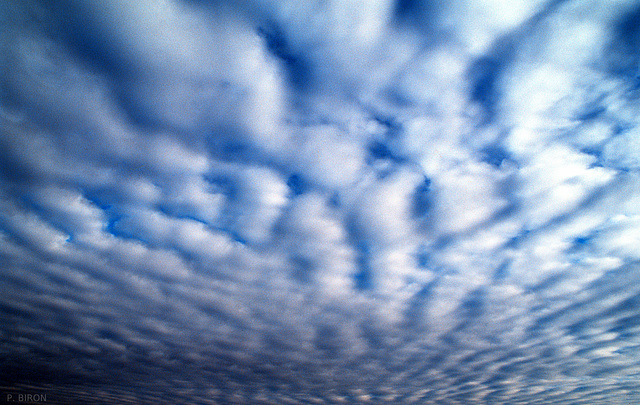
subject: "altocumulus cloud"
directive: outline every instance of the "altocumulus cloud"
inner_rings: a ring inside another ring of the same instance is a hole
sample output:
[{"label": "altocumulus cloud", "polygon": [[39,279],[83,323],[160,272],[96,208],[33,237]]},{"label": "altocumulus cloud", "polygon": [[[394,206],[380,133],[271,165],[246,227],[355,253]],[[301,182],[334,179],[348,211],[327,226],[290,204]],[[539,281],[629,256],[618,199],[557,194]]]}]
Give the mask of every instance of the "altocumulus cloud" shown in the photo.
[{"label": "altocumulus cloud", "polygon": [[0,139],[0,360],[3,393],[45,394],[58,403],[236,403],[615,404],[640,402],[640,8],[635,1],[434,1],[401,0],[271,1],[24,1],[2,1]]}]

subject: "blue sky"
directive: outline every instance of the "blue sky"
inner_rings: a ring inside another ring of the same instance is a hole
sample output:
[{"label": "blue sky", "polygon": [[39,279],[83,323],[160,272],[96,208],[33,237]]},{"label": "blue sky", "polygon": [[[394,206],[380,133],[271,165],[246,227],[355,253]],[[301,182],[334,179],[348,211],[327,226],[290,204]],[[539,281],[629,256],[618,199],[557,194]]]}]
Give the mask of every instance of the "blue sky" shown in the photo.
[{"label": "blue sky", "polygon": [[640,402],[640,8],[635,1],[415,0],[243,1],[26,1],[1,2],[0,207],[0,358],[2,392],[47,392],[57,402],[239,404],[323,403],[526,404],[612,404]]}]

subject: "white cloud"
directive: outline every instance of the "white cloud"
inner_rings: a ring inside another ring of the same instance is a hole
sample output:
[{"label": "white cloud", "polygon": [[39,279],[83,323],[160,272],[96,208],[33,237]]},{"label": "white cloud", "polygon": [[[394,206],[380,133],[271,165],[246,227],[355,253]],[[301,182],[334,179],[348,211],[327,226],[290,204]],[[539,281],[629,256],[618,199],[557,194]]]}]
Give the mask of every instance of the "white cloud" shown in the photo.
[{"label": "white cloud", "polygon": [[28,248],[35,250],[37,252],[62,254],[67,246],[67,240],[69,235],[55,228],[34,213],[26,211],[14,202],[4,197],[0,202],[3,212],[2,216],[3,226],[15,237],[23,240],[22,244],[26,244]]},{"label": "white cloud", "polygon": [[522,182],[519,195],[527,211],[526,221],[529,228],[537,228],[557,216],[574,210],[578,204],[597,188],[605,185],[612,180],[614,174],[611,170],[600,167],[590,167],[595,161],[595,157],[585,154],[576,152],[566,147],[558,145],[554,145],[546,148],[535,156],[530,162],[519,171],[519,176]]},{"label": "white cloud", "polygon": [[287,146],[290,148],[287,160],[292,163],[294,168],[301,171],[312,181],[318,185],[332,189],[347,187],[355,182],[363,169],[364,153],[362,146],[334,127],[330,126],[313,127],[303,128],[295,132]]},{"label": "white cloud", "polygon": [[453,20],[450,24],[456,24],[456,32],[471,53],[478,54],[486,51],[495,39],[524,24],[537,13],[542,11],[545,1],[525,1],[483,0],[481,1],[456,1],[451,8],[449,18],[446,22]]},{"label": "white cloud", "polygon": [[267,168],[245,167],[234,179],[237,183],[235,201],[230,201],[228,213],[231,217],[231,228],[242,238],[252,243],[264,243],[270,238],[274,226],[287,200],[288,189],[282,178],[278,174]]},{"label": "white cloud", "polygon": [[49,220],[54,221],[68,232],[80,235],[86,234],[90,235],[101,231],[105,224],[104,215],[100,209],[92,205],[89,201],[76,191],[50,186],[46,186],[33,191],[33,196],[36,204],[44,210]]},{"label": "white cloud", "polygon": [[500,179],[501,174],[494,171],[488,164],[472,162],[468,162],[463,165],[456,166],[440,173],[434,177],[434,192],[437,201],[436,205],[437,219],[436,226],[442,233],[455,232],[460,232],[480,223],[491,219],[491,215],[506,205],[505,201],[497,195],[497,183]]},{"label": "white cloud", "polygon": [[637,215],[619,215],[610,219],[608,222],[598,229],[598,234],[594,242],[598,249],[602,249],[606,253],[615,257],[637,260],[640,258],[637,247],[640,240],[640,217]]},{"label": "white cloud", "polygon": [[353,288],[352,276],[357,270],[355,264],[356,255],[348,241],[348,235],[336,214],[327,205],[326,199],[317,194],[309,194],[296,199],[287,211],[283,220],[283,230],[286,236],[277,242],[291,258],[298,267],[293,269],[293,278],[307,282],[315,283],[319,290],[325,294],[338,296],[350,293]]},{"label": "white cloud", "polygon": [[636,169],[640,168],[640,137],[637,128],[633,128],[635,129],[614,137],[606,143],[603,151],[603,155],[605,162],[613,167],[617,168]]},{"label": "white cloud", "polygon": [[412,222],[413,210],[413,203],[412,198],[416,189],[424,179],[419,174],[405,170],[390,174],[388,177],[380,179],[373,178],[366,182],[362,191],[354,193],[350,198],[355,224],[364,239],[383,247],[390,247],[409,242],[417,224]]}]

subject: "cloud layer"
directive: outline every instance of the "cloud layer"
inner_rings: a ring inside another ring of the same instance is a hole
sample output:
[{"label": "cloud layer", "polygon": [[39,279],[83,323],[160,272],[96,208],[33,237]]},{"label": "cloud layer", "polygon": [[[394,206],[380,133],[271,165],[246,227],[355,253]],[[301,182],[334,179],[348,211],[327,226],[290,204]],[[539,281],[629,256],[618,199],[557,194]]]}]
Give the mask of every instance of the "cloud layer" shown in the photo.
[{"label": "cloud layer", "polygon": [[358,0],[283,2],[256,0],[220,2],[158,0],[151,3],[6,1],[2,5],[0,140],[0,353],[4,392],[46,392],[59,403],[452,403],[533,404],[631,403],[639,401],[640,355],[640,103],[640,9],[633,1],[370,1]]}]

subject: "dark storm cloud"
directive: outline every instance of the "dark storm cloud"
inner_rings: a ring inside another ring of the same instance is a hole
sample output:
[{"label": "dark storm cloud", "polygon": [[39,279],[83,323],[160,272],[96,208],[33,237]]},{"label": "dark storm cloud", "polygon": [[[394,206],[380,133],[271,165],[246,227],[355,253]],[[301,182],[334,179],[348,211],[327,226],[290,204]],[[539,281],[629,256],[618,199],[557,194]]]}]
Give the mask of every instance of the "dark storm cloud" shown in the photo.
[{"label": "dark storm cloud", "polygon": [[1,341],[3,390],[19,393],[37,388],[61,403],[284,403],[584,403],[637,401],[639,304],[640,217],[637,76],[637,7],[632,2],[452,1],[209,2],[160,0],[153,3],[9,1],[2,5],[0,180]]}]

